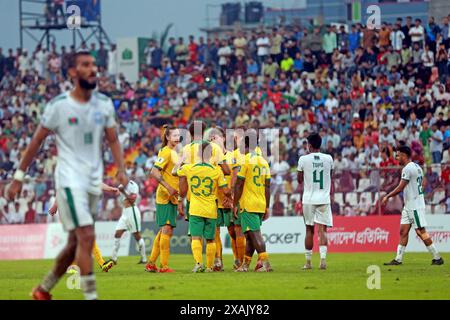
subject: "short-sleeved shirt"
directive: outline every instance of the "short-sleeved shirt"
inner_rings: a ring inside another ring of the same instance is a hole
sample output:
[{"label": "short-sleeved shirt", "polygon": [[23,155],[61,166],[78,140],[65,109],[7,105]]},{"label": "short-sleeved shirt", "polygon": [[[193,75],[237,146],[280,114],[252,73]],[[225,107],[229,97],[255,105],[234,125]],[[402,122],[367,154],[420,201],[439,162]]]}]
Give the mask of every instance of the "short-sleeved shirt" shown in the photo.
[{"label": "short-sleeved shirt", "polygon": [[189,189],[191,194],[190,201],[189,214],[192,216],[197,216],[212,219],[217,219],[217,188],[227,187],[227,182],[220,167],[205,163],[198,163],[196,164],[185,164],[177,171],[178,177],[186,177]]},{"label": "short-sleeved shirt", "polygon": [[[173,175],[172,171],[174,167],[178,161],[178,156],[176,152],[172,149],[166,146],[159,151],[157,159],[153,166],[161,171],[162,177],[170,186],[179,191],[179,178]],[[178,201],[176,197],[170,198],[168,190],[160,184],[157,189],[156,196],[156,204],[168,204],[170,200],[170,202],[177,205]]]},{"label": "short-sleeved shirt", "polygon": [[252,213],[265,213],[266,208],[265,185],[268,180],[270,182],[271,177],[269,164],[261,155],[255,152],[252,152],[245,155],[244,163],[240,164],[237,177],[244,180],[243,192],[240,199],[240,209]]},{"label": "short-sleeved shirt", "polygon": [[115,110],[111,99],[100,93],[94,92],[89,102],[82,104],[73,99],[68,91],[52,99],[46,106],[41,119],[41,126],[55,132],[58,152],[55,173],[55,181],[57,189],[66,187],[83,190],[96,195],[102,194],[101,187],[104,173],[102,146],[105,129],[116,127]]},{"label": "short-sleeved shirt", "polygon": [[302,198],[302,204],[313,204],[315,205],[330,204],[331,176],[331,172],[333,169],[334,164],[333,159],[330,155],[321,153],[312,153],[300,157],[297,170],[304,173],[304,190]]},{"label": "short-sleeved shirt", "polygon": [[[201,159],[199,155],[199,148],[203,140],[196,140],[191,143],[184,146],[182,150],[182,153],[185,157],[184,163],[188,164],[194,164],[201,163]],[[223,153],[221,149],[216,143],[210,142],[212,146],[212,156],[210,160],[210,164],[214,166],[214,165],[218,165],[222,164],[224,157]],[[190,191],[188,191],[186,199],[190,202]]]},{"label": "short-sleeved shirt", "polygon": [[425,204],[422,186],[423,176],[423,172],[420,166],[414,162],[410,162],[402,169],[401,180],[409,181],[404,190],[404,205],[406,209],[412,210],[423,209],[425,208]]}]

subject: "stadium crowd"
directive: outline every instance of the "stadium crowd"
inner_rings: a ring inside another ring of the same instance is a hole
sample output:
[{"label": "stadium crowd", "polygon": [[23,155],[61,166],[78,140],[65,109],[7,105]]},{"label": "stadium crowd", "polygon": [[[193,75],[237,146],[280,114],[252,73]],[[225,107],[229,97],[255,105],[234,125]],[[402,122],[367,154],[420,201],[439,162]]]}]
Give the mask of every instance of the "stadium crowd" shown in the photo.
[{"label": "stadium crowd", "polygon": [[[232,128],[242,126],[259,128],[263,131],[270,146],[267,154],[273,174],[273,216],[302,214],[298,194],[301,189],[294,180],[298,157],[306,153],[306,136],[313,131],[319,132],[323,139],[322,151],[332,154],[335,160],[335,194],[332,213],[344,215],[399,214],[402,204],[399,196],[383,208],[379,203],[380,193],[392,190],[398,184],[400,171],[394,156],[394,148],[403,142],[412,147],[414,160],[426,167],[426,193],[431,213],[450,213],[450,39],[449,16],[437,23],[432,16],[426,23],[408,16],[404,22],[400,17],[394,24],[383,23],[380,29],[370,29],[363,25],[341,26],[285,26],[262,30],[229,32],[224,38],[170,38],[168,46],[151,39],[145,51],[146,64],[141,65],[138,82],[130,83],[118,70],[118,53],[115,45],[83,44],[81,50],[88,50],[96,59],[99,70],[98,90],[113,98],[120,126],[119,138],[125,149],[137,148],[138,156],[127,164],[128,174],[141,181],[142,211],[154,211],[154,193],[156,182],[146,177],[156,158],[160,142],[160,127],[168,122],[183,128],[193,119],[204,120],[209,127]],[[20,48],[0,51],[0,176],[3,182],[10,179],[39,122],[45,104],[61,92],[72,88],[67,76],[68,60],[75,48],[57,47],[54,42],[49,50],[38,45],[32,53]],[[0,223],[27,223],[53,221],[46,213],[54,198],[52,175],[56,161],[55,141],[50,138],[29,170],[21,198],[13,204],[0,197]],[[117,201],[106,196],[100,220],[118,220],[121,211]],[[112,163],[111,155],[105,151],[105,163]],[[0,186],[1,195],[6,183]],[[271,152],[277,147],[280,153]]]}]

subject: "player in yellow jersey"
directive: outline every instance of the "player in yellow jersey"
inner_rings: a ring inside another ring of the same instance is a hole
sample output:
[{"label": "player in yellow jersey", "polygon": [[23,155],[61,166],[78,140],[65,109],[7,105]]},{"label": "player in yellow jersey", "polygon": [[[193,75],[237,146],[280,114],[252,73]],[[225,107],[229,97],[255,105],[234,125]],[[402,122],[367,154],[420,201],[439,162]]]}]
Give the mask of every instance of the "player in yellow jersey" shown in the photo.
[{"label": "player in yellow jersey", "polygon": [[[214,271],[223,271],[222,246],[220,235],[220,227],[223,226],[227,227],[231,239],[234,258],[235,262],[237,259],[237,255],[235,243],[234,217],[232,209],[233,202],[232,197],[226,197],[222,190],[218,189],[217,197],[218,199],[218,213],[215,238],[216,246],[216,254],[214,264]],[[209,141],[218,145],[222,150],[224,154],[224,159],[223,163],[231,168],[233,164],[233,152],[225,150],[225,131],[220,127],[215,127],[209,131]],[[225,175],[225,178],[229,187],[231,187],[231,175]]]},{"label": "player in yellow jersey", "polygon": [[[241,226],[246,238],[246,250],[244,262],[236,271],[241,272],[247,272],[249,268],[254,251],[256,250],[258,254],[258,258],[261,262],[261,267],[255,270],[259,272],[267,272],[272,271],[267,254],[265,244],[260,229],[262,222],[268,218],[270,202],[270,169],[268,163],[260,154],[255,152],[257,141],[257,132],[253,129],[248,129],[244,138],[245,156],[244,162],[240,166],[234,193],[234,206],[235,214],[241,215]],[[237,205],[240,202],[239,214],[237,211]]]},{"label": "player in yellow jersey", "polygon": [[[200,152],[200,146],[203,141],[206,126],[204,122],[195,120],[189,125],[189,131],[192,141],[191,143],[185,145],[182,150],[180,159],[178,163],[172,171],[172,174],[176,175],[177,170],[184,164],[193,164],[201,162]],[[231,172],[229,166],[223,163],[223,153],[221,148],[216,143],[211,143],[212,149],[212,155],[209,161],[210,164],[215,165],[219,165],[225,175],[229,175]],[[185,220],[189,221],[190,209],[189,211],[190,203],[190,190],[188,190],[186,198],[187,201],[186,210],[183,209],[183,202],[179,202],[178,207],[178,212],[184,212],[185,216]],[[190,235],[189,229],[187,234]]]},{"label": "player in yellow jersey", "polygon": [[[234,216],[233,214],[234,234],[234,238],[235,239],[231,238],[231,244],[234,248],[233,252],[236,252],[235,256],[234,269],[238,269],[242,264],[244,260],[246,244],[246,239],[241,227],[241,219],[240,215]],[[241,126],[236,128],[234,132],[234,141],[236,148],[233,152],[233,159],[231,183],[231,188],[234,190],[240,165],[244,163],[245,156],[244,153],[244,147],[242,143],[244,135],[246,128],[245,126]],[[239,203],[238,206],[239,209]]]},{"label": "player in yellow jersey", "polygon": [[[231,191],[227,186],[227,182],[220,167],[210,164],[212,153],[212,144],[205,142],[201,142],[199,150],[202,159],[200,163],[185,164],[176,172],[180,178],[180,196],[185,197],[189,188],[191,195],[189,226],[192,239],[191,244],[192,252],[196,263],[193,272],[213,272],[213,267],[216,250],[215,238],[217,214],[217,188],[221,188],[225,195],[231,197]],[[202,239],[206,239],[206,270],[203,265],[202,243]]]},{"label": "player in yellow jersey", "polygon": [[[106,261],[104,260],[100,250],[96,242],[94,240],[94,245],[92,250],[92,254],[103,272],[107,272],[111,269],[114,264],[112,260],[110,259]],[[114,193],[116,196],[120,196],[120,192],[118,188],[113,187],[103,183],[102,186],[102,191],[107,192]],[[47,212],[52,216],[57,213],[58,208],[56,200]],[[68,273],[75,273],[77,272],[74,266],[76,265],[74,261],[70,267],[67,270]]]},{"label": "player in yellow jersey", "polygon": [[[170,240],[176,225],[178,198],[179,179],[172,174],[172,170],[178,161],[178,156],[175,150],[180,141],[180,135],[179,130],[175,127],[164,125],[161,133],[162,147],[158,154],[158,157],[150,173],[159,183],[156,194],[156,224],[161,228],[154,240],[151,254],[148,258],[148,262],[146,266],[145,270],[149,272],[159,272],[161,273],[174,272],[169,266],[170,246]],[[156,261],[160,255],[160,270],[156,266]]]}]

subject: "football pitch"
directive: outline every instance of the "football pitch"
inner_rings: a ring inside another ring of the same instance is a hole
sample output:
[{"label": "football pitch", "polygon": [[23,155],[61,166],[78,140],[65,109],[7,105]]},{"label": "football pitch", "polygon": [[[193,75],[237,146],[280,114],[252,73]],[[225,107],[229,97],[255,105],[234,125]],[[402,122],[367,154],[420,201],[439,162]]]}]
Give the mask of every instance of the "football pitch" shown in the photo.
[{"label": "football pitch", "polygon": [[[304,261],[304,254],[275,254],[269,255],[274,272],[268,273],[235,273],[232,269],[232,256],[224,256],[225,272],[192,274],[191,270],[194,265],[192,255],[171,255],[171,265],[177,272],[170,274],[144,273],[144,265],[137,265],[138,257],[120,257],[118,265],[114,266],[108,273],[104,273],[96,266],[97,289],[100,299],[130,299],[134,300],[149,299],[175,300],[179,299],[196,300],[222,299],[227,300],[256,299],[285,300],[296,299],[450,299],[450,254],[442,254],[446,264],[439,266],[431,266],[431,256],[427,253],[406,253],[403,266],[383,266],[383,262],[390,261],[395,253],[330,253],[327,260],[328,270],[318,270],[319,258],[317,253],[313,256],[313,270],[304,271],[300,269]],[[30,299],[31,288],[37,285],[53,264],[53,260],[28,260],[26,261],[0,261],[0,300]],[[58,284],[52,293],[54,299],[84,299],[81,290],[67,288],[67,274]],[[368,290],[367,283],[374,284],[373,273],[367,273],[370,265],[380,266],[380,289]]]}]

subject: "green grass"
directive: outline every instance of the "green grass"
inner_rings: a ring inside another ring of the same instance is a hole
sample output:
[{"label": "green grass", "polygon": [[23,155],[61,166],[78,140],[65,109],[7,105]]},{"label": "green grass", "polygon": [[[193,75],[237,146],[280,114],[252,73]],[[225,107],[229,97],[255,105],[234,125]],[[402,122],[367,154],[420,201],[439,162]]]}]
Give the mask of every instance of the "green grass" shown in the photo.
[{"label": "green grass", "polygon": [[[431,266],[431,256],[426,253],[409,253],[405,255],[404,265],[387,267],[381,264],[392,259],[394,253],[372,253],[342,254],[328,254],[328,270],[324,271],[317,268],[319,262],[317,253],[313,256],[314,269],[307,271],[299,270],[305,260],[302,254],[271,254],[270,259],[275,272],[269,273],[236,273],[230,270],[232,257],[224,256],[226,272],[192,274],[193,260],[190,255],[171,255],[171,265],[177,272],[172,274],[156,274],[144,272],[144,265],[137,265],[138,257],[119,257],[119,264],[106,273],[97,272],[97,288],[101,299],[279,299],[450,299],[450,254],[443,254],[446,263],[442,266]],[[29,299],[30,289],[37,284],[53,265],[53,260],[31,260],[27,261],[0,261],[0,299]],[[83,299],[82,292],[78,290],[68,290],[65,276],[52,292],[54,299]],[[370,265],[378,265],[381,269],[381,290],[368,290],[366,285],[369,275],[366,268]]]}]

